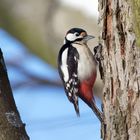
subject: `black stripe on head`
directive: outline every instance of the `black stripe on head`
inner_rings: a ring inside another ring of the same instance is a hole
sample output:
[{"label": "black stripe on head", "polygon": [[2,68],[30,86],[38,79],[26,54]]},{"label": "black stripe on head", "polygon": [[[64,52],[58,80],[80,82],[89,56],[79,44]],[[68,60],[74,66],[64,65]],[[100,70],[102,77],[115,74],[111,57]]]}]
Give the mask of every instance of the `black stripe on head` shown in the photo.
[{"label": "black stripe on head", "polygon": [[73,33],[78,32],[79,34],[83,32],[87,32],[86,31],[80,28],[74,28],[70,29],[67,33],[68,34],[69,33]]}]

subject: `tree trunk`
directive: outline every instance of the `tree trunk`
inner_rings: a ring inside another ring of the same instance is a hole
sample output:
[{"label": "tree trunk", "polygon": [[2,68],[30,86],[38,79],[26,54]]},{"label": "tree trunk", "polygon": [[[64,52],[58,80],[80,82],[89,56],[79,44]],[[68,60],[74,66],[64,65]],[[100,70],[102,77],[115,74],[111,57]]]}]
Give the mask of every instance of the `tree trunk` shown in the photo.
[{"label": "tree trunk", "polygon": [[23,124],[20,118],[19,112],[17,110],[12,93],[12,92],[8,78],[8,77],[7,73],[6,68],[2,54],[1,49],[0,50],[0,140],[29,140],[29,138],[26,133],[25,128],[25,124]]},{"label": "tree trunk", "polygon": [[105,123],[102,126],[102,140],[140,140],[140,81],[140,54],[139,47],[136,47],[136,40],[134,30],[135,30],[133,18],[131,1],[127,0],[99,0],[99,14],[100,12],[99,21],[100,26],[101,24],[100,44],[102,44],[102,49],[101,56],[102,54],[101,66],[103,70],[101,74],[103,75],[102,79],[104,84],[103,95],[103,110],[105,119]]}]

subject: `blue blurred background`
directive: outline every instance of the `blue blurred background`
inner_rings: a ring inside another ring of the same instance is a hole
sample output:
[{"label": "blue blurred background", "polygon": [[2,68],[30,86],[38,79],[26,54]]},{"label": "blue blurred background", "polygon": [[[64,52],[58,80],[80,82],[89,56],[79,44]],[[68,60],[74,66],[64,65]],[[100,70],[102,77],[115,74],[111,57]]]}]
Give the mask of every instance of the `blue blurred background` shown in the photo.
[{"label": "blue blurred background", "polygon": [[[29,26],[23,30],[17,30],[19,23],[18,15],[13,12],[13,18],[16,19],[17,27],[12,24],[6,27],[4,23],[10,23],[8,17],[1,18],[2,22],[0,30],[0,46],[3,52],[5,60],[7,66],[8,74],[13,91],[14,98],[22,119],[25,124],[26,122],[26,129],[29,136],[31,140],[65,140],[63,139],[69,140],[73,139],[74,140],[78,139],[83,140],[100,140],[100,124],[98,120],[89,107],[80,100],[80,111],[81,115],[80,118],[77,118],[72,104],[70,103],[65,95],[57,70],[56,65],[57,54],[59,49],[62,44],[65,33],[69,28],[77,26],[78,27],[82,27],[92,34],[96,34],[97,37],[99,33],[97,26],[98,9],[97,0],[94,1],[90,0],[88,4],[86,0],[76,0],[78,1],[70,0],[66,1],[62,0],[58,2],[55,8],[56,3],[52,4],[53,0],[52,2],[48,0],[48,5],[55,10],[57,9],[57,12],[54,14],[49,14],[51,23],[47,22],[46,26],[42,27],[42,23],[38,26],[32,30],[27,30],[33,25],[29,20],[29,23],[25,14],[34,13],[34,9],[26,13],[28,6],[32,6],[29,9],[34,5],[32,3],[26,3],[22,0],[23,3],[18,3],[16,8],[22,13],[22,5],[24,10],[25,9],[22,19],[26,19],[28,24],[25,26]],[[100,97],[101,95],[97,94],[101,91],[100,81],[99,83],[97,79],[97,83],[95,86],[95,92],[97,96],[96,101],[99,107],[101,106]],[[39,22],[37,19],[41,15],[36,15],[33,20],[33,24],[39,24]],[[64,19],[66,12],[65,10],[68,10],[68,14],[71,20],[71,24],[68,18]],[[62,28],[57,26],[63,23],[60,19],[63,19],[66,26]],[[9,6],[8,3],[3,3],[3,9]],[[78,15],[78,19],[73,17],[74,12]],[[48,29],[44,34],[42,30],[44,28]],[[19,29],[26,27],[22,25]],[[42,12],[42,16],[47,14]],[[97,40],[95,40],[94,44],[97,44]],[[42,45],[46,43],[46,48]],[[41,8],[41,4],[44,5],[41,2],[39,9]],[[17,6],[21,6],[19,10]],[[53,29],[52,33],[49,29]],[[54,32],[56,34],[53,36]],[[92,42],[92,47],[94,46]],[[84,19],[85,23],[83,24]],[[10,10],[12,11],[12,7]],[[9,14],[7,11],[7,15]],[[36,21],[38,23],[34,23]]]}]

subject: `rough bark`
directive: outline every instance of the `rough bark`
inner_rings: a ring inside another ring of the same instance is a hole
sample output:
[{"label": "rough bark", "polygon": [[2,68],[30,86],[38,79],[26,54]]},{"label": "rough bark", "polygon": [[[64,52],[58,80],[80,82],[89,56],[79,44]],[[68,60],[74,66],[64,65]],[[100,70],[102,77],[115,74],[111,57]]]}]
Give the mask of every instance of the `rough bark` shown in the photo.
[{"label": "rough bark", "polygon": [[135,28],[135,32],[137,39],[136,43],[137,43],[138,46],[140,46],[140,0],[132,0],[130,1],[133,7],[132,6],[133,14],[133,19],[135,22],[134,21]]},{"label": "rough bark", "polygon": [[103,95],[103,110],[105,117],[105,124],[102,125],[102,140],[139,140],[140,138],[140,79],[140,54],[139,47],[136,46],[136,38],[135,38],[132,7],[131,3],[127,0],[99,0],[99,11],[100,15],[99,19],[99,23],[101,26],[100,42],[103,46],[102,51],[102,58],[101,62],[103,71],[103,75],[102,79],[104,84]]},{"label": "rough bark", "polygon": [[8,77],[7,73],[6,68],[2,54],[1,49],[0,50],[0,140],[29,140],[29,138],[27,134],[26,133],[25,128],[25,124],[23,124],[20,118],[20,116],[15,104],[14,99],[12,93],[12,92],[8,78]]}]

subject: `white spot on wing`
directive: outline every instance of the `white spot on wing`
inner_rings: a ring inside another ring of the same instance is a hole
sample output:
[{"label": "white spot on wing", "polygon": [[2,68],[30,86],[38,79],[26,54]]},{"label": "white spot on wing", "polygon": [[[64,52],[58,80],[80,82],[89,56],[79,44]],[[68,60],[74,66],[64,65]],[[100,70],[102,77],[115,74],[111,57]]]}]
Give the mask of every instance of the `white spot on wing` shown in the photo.
[{"label": "white spot on wing", "polygon": [[74,85],[77,85],[77,82],[74,82]]},{"label": "white spot on wing", "polygon": [[70,79],[69,82],[70,83],[74,80],[72,79]]},{"label": "white spot on wing", "polygon": [[72,97],[71,96],[73,95],[69,92],[68,91],[68,96]]},{"label": "white spot on wing", "polygon": [[74,56],[75,62],[77,60],[76,56]]},{"label": "white spot on wing", "polygon": [[73,75],[75,78],[78,77],[77,74],[73,73]]},{"label": "white spot on wing", "polygon": [[69,78],[68,68],[67,64],[67,60],[68,48],[66,48],[62,54],[62,62],[61,69],[64,75],[64,81],[67,82]]},{"label": "white spot on wing", "polygon": [[66,86],[67,91],[70,87],[70,84],[68,82],[66,85]]}]

